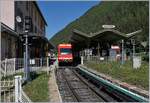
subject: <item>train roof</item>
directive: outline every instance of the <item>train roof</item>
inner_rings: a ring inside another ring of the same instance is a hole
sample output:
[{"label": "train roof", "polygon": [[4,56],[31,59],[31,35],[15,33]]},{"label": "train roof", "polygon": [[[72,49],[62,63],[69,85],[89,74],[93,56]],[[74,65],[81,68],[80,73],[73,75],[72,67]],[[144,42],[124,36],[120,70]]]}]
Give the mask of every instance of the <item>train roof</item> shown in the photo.
[{"label": "train roof", "polygon": [[62,47],[71,47],[73,45],[69,44],[60,44],[57,46]]}]

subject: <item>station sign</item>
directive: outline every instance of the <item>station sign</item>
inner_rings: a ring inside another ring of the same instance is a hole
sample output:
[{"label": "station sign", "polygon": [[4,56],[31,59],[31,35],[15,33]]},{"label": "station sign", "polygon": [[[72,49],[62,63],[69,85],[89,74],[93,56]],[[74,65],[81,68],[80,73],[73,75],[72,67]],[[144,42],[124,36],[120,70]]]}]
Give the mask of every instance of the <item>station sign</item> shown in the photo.
[{"label": "station sign", "polygon": [[110,28],[115,28],[115,25],[102,25],[103,28],[112,29]]},{"label": "station sign", "polygon": [[120,47],[118,46],[111,46],[111,49],[120,49]]}]

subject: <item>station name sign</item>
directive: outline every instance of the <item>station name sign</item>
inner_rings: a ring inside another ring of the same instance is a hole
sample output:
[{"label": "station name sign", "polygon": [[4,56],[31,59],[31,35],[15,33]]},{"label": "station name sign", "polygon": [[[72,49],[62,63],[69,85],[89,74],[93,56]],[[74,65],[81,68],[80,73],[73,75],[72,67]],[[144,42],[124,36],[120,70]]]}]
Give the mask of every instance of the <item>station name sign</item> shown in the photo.
[{"label": "station name sign", "polygon": [[115,25],[102,25],[103,28],[112,29],[110,28],[115,28]]}]

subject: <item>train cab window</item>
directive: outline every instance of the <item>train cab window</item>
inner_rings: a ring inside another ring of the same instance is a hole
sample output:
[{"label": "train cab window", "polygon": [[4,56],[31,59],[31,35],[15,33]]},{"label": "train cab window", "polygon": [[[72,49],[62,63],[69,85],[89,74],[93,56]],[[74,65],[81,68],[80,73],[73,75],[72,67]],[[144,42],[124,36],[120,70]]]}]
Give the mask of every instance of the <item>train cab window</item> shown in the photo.
[{"label": "train cab window", "polygon": [[60,52],[61,55],[66,54],[71,54],[72,52],[70,48],[62,48],[61,47]]}]

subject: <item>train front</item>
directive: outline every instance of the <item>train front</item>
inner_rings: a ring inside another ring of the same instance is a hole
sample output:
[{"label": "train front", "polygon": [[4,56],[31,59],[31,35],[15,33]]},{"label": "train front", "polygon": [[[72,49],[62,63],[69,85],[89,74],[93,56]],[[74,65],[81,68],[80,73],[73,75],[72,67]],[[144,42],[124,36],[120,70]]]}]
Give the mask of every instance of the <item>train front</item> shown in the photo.
[{"label": "train front", "polygon": [[73,60],[72,49],[72,45],[70,44],[59,44],[58,49],[58,59],[59,65],[72,65]]}]

